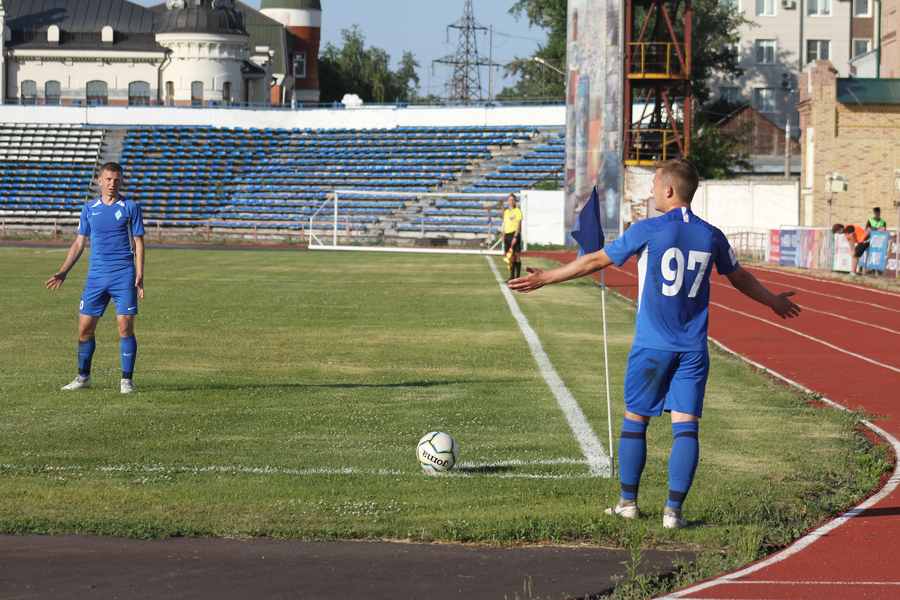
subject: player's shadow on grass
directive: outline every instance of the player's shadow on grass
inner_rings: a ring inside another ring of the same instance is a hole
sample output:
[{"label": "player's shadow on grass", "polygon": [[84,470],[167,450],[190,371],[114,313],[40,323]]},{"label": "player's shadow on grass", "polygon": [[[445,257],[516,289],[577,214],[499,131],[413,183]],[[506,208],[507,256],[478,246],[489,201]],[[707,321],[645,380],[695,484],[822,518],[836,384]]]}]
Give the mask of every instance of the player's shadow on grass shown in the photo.
[{"label": "player's shadow on grass", "polygon": [[237,391],[250,390],[301,390],[324,389],[391,389],[414,388],[426,388],[457,385],[482,384],[506,384],[515,382],[515,379],[482,379],[480,380],[448,380],[406,381],[387,383],[356,383],[352,382],[332,383],[313,383],[291,382],[251,383],[206,382],[193,385],[155,385],[148,389],[163,391],[187,391],[210,390],[224,391],[229,390]]}]

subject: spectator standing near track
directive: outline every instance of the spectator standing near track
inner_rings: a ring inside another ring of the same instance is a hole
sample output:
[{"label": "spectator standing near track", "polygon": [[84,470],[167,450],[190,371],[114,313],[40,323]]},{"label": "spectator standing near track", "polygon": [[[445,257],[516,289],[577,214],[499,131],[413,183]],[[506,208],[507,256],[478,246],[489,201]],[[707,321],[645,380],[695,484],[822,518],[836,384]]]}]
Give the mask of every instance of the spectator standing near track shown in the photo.
[{"label": "spectator standing near track", "polygon": [[517,205],[517,199],[516,195],[511,193],[508,197],[507,202],[507,207],[503,213],[503,219],[502,232],[504,236],[504,253],[507,260],[509,272],[508,280],[521,276],[521,264],[520,260],[521,244],[521,231],[523,216],[521,209]]},{"label": "spectator standing near track", "polygon": [[110,298],[115,302],[120,342],[120,356],[122,375],[119,392],[126,394],[134,392],[133,374],[137,350],[137,344],[134,332],[134,321],[138,311],[138,300],[144,297],[143,282],[144,260],[144,229],[140,205],[122,197],[119,193],[122,180],[122,167],[116,163],[106,163],[101,167],[98,179],[101,196],[83,204],[77,235],[60,269],[45,282],[47,289],[58,290],[83,253],[88,237],[91,242],[90,264],[79,308],[77,364],[79,376],[61,389],[68,391],[90,387],[91,364],[96,345],[95,332],[98,321],[104,313]]},{"label": "spectator standing near track", "polygon": [[858,268],[859,260],[868,249],[869,245],[869,230],[858,225],[847,225],[844,229],[845,236],[852,250],[851,275],[859,275]]},{"label": "spectator standing near track", "polygon": [[881,216],[881,211],[880,207],[873,207],[873,216],[868,219],[866,225],[866,229],[870,231],[887,231],[887,223]]},{"label": "spectator standing near track", "polygon": [[603,249],[551,270],[528,269],[530,275],[510,281],[508,287],[517,292],[531,292],[548,285],[592,274],[614,264],[620,267],[631,256],[638,255],[639,296],[635,337],[628,361],[624,387],[625,411],[619,446],[620,501],[605,513],[633,520],[638,517],[638,490],[646,459],[646,432],[651,417],[671,412],[673,442],[669,463],[669,494],[663,513],[663,527],[672,529],[686,526],[681,509],[692,484],[699,458],[699,427],[709,367],[707,339],[710,280],[713,265],[740,292],[771,309],[782,318],[796,317],[801,309],[789,299],[795,292],[773,293],[740,266],[723,232],[693,214],[690,204],[700,179],[692,163],[679,159],[660,163],[653,180],[654,207],[663,215],[634,223],[624,234]]}]

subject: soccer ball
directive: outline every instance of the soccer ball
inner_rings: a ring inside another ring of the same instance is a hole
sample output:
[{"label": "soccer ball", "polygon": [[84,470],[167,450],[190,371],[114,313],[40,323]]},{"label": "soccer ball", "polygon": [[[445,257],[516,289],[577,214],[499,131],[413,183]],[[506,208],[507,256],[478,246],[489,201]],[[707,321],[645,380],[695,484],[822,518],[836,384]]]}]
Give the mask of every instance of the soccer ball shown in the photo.
[{"label": "soccer ball", "polygon": [[423,472],[429,475],[444,473],[452,469],[456,462],[459,453],[458,446],[453,437],[446,433],[432,431],[423,436],[418,442],[416,450],[417,457]]}]

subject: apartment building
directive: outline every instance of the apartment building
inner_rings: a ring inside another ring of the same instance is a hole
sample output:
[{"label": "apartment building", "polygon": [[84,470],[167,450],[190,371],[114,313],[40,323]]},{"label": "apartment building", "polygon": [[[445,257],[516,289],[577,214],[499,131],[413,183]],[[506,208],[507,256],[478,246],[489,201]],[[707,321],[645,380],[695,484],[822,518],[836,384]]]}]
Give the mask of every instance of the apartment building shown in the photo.
[{"label": "apartment building", "polygon": [[880,76],[888,78],[900,78],[900,42],[898,38],[900,27],[900,0],[879,0],[882,5],[881,11],[880,30],[881,48],[880,57]]},{"label": "apartment building", "polygon": [[796,111],[798,76],[805,66],[814,60],[829,60],[838,70],[839,76],[846,77],[851,74],[851,58],[871,52],[874,41],[876,0],[735,0],[747,20],[752,23],[741,27],[738,54],[743,76],[733,80],[721,79],[717,82],[719,96],[735,102],[747,102],[782,130],[789,117],[793,128],[799,124]]}]

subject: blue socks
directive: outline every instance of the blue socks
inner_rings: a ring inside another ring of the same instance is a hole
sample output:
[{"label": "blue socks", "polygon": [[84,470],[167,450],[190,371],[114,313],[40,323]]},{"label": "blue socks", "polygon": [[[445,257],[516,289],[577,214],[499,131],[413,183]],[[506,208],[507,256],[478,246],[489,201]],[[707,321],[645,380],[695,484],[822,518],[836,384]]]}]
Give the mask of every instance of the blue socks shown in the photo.
[{"label": "blue socks", "polygon": [[619,446],[619,471],[622,499],[633,501],[637,499],[640,480],[646,461],[646,432],[648,423],[631,420],[626,417],[623,422]]},{"label": "blue socks", "polygon": [[122,374],[122,379],[132,379],[137,351],[137,344],[135,336],[126,337],[120,338],[120,355]]},{"label": "blue socks", "polygon": [[669,497],[666,505],[671,508],[680,510],[693,481],[699,458],[699,422],[672,423],[673,443],[669,463]]},{"label": "blue socks", "polygon": [[91,338],[86,341],[79,341],[77,354],[78,360],[78,368],[79,376],[84,377],[90,377],[92,357],[96,347],[96,343],[94,338]]}]

